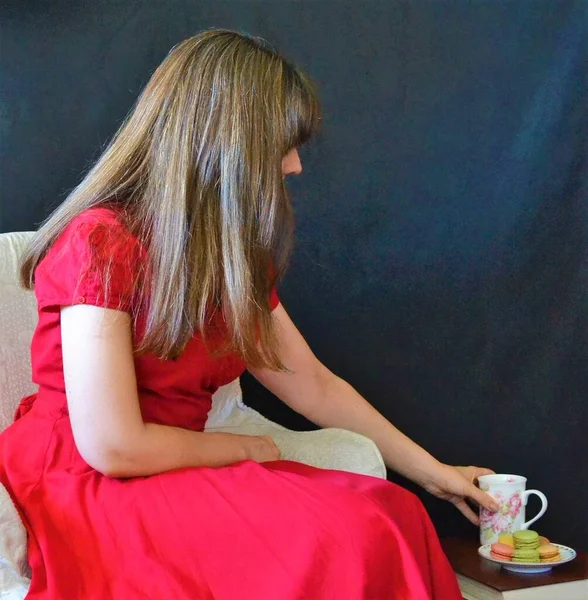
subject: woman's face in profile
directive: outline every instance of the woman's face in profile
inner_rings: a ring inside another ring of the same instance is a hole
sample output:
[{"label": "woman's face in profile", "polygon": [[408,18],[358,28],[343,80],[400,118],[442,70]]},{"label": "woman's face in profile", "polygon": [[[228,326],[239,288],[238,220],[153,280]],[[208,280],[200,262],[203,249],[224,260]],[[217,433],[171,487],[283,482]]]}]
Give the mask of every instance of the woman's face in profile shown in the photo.
[{"label": "woman's face in profile", "polygon": [[282,160],[282,173],[283,177],[285,177],[292,174],[297,175],[302,172],[302,167],[297,148],[293,148],[289,150]]}]

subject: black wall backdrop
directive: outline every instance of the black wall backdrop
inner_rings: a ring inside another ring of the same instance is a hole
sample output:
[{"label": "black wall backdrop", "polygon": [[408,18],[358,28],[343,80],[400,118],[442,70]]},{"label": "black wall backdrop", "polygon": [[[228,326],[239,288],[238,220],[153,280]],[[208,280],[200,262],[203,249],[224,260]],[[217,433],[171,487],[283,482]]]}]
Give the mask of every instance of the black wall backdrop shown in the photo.
[{"label": "black wall backdrop", "polygon": [[[152,71],[175,43],[207,27],[229,27],[268,38],[308,71],[316,81],[325,106],[323,135],[302,151],[305,173],[290,184],[297,215],[298,245],[281,294],[284,303],[317,354],[404,431],[445,462],[478,464],[525,475],[550,498],[550,506],[538,529],[558,541],[586,548],[588,533],[588,399],[588,258],[587,73],[588,3],[544,0],[422,2],[416,1],[222,1],[88,0],[1,2],[1,231],[32,229],[60,203],[120,123]],[[270,417],[296,429],[309,425],[248,380],[245,384],[246,400]],[[475,532],[453,508],[421,494],[442,534]]]}]

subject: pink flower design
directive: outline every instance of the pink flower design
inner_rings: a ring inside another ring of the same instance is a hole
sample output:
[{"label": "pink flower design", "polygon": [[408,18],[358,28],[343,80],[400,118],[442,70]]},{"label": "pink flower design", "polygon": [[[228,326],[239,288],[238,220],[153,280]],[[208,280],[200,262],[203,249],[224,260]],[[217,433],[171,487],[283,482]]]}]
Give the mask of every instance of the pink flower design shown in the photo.
[{"label": "pink flower design", "polygon": [[498,511],[494,516],[492,526],[493,531],[497,534],[510,531],[512,524],[512,520],[508,513],[502,513],[502,511]]},{"label": "pink flower design", "polygon": [[495,513],[482,509],[480,517],[480,523],[482,530],[486,530],[492,532],[496,535],[512,530],[513,521],[520,511],[522,504],[520,494],[515,494],[507,499],[501,492],[495,492],[493,496],[500,506],[500,509]]},{"label": "pink flower design", "polygon": [[480,526],[484,529],[491,527],[492,527],[493,519],[493,513],[485,509],[481,509],[480,522]]},{"label": "pink flower design", "polygon": [[509,511],[512,518],[515,519],[521,511],[522,505],[522,501],[521,497],[519,493],[514,493],[510,498],[508,503],[509,507]]}]

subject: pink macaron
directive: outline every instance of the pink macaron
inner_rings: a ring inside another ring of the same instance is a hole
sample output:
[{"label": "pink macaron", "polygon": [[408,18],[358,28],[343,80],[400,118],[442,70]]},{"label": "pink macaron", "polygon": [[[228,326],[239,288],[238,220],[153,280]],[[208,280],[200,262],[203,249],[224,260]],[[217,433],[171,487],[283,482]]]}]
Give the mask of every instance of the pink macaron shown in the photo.
[{"label": "pink macaron", "polygon": [[506,544],[500,543],[499,542],[491,545],[490,550],[490,556],[495,559],[500,560],[507,561],[511,561],[514,553],[514,548]]}]

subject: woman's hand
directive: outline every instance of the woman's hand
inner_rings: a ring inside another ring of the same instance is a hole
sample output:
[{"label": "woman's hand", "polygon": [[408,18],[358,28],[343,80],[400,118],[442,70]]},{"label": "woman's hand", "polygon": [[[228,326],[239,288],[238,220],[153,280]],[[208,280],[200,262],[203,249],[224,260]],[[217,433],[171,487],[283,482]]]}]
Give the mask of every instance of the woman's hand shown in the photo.
[{"label": "woman's hand", "polygon": [[459,511],[475,525],[479,525],[479,519],[467,503],[465,499],[469,499],[494,513],[499,507],[493,498],[479,489],[475,484],[479,476],[495,473],[490,469],[471,466],[466,467],[441,464],[433,479],[422,487],[435,496],[453,503]]},{"label": "woman's hand", "polygon": [[260,463],[280,460],[281,456],[281,453],[274,441],[270,436],[242,436],[245,447],[245,452],[248,460],[252,460]]}]

